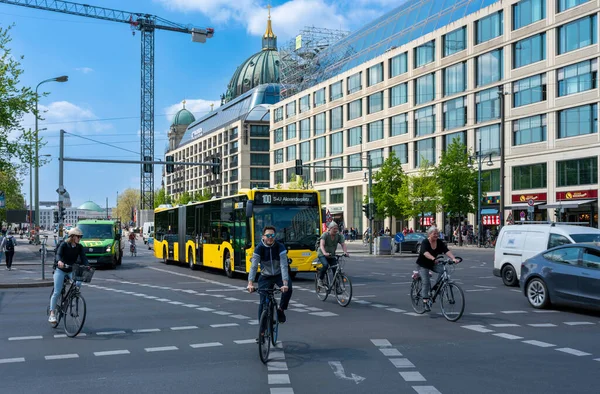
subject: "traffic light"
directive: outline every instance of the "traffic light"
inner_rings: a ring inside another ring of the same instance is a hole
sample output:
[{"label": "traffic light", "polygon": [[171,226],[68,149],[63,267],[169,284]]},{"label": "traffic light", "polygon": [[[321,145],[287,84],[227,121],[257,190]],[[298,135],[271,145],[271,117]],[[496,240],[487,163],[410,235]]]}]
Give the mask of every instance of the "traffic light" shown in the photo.
[{"label": "traffic light", "polygon": [[166,173],[171,174],[169,173],[173,173],[174,169],[174,164],[168,164],[174,162],[174,160],[173,155],[168,155],[165,157],[166,163],[167,161],[166,168]]},{"label": "traffic light", "polygon": [[61,207],[59,209],[59,216],[62,221],[64,221],[66,209],[67,208]]},{"label": "traffic light", "polygon": [[59,213],[58,211],[54,211],[53,214],[54,218],[53,223],[58,223],[59,221]]},{"label": "traffic light", "polygon": [[300,159],[296,159],[295,162],[295,171],[296,175],[298,175],[302,176],[303,174],[302,160]]},{"label": "traffic light", "polygon": [[212,160],[213,165],[212,168],[212,173],[215,175],[219,174],[221,171],[221,159],[218,157],[213,157]]},{"label": "traffic light", "polygon": [[[151,164],[145,163],[143,166],[145,174],[146,173],[152,173],[153,171],[153,165]],[[150,156],[144,156],[144,161],[147,162],[152,161],[152,157]]]},{"label": "traffic light", "polygon": [[372,219],[377,215],[377,208],[375,204],[374,203],[370,203],[370,208],[369,212],[370,214],[369,218]]},{"label": "traffic light", "polygon": [[363,205],[362,208],[362,210],[367,218],[370,218],[370,205]]}]

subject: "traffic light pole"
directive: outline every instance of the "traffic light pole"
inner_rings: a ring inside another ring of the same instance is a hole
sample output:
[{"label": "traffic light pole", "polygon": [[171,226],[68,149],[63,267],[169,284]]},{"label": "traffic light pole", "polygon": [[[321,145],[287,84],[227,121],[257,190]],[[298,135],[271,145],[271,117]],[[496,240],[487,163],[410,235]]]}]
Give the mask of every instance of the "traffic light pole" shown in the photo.
[{"label": "traffic light pole", "polygon": [[372,196],[372,172],[371,159],[372,158],[368,157],[368,177],[369,175],[368,184],[368,203],[370,208],[369,211],[369,227],[370,231],[369,238],[369,254],[372,255],[373,253],[374,230],[373,227],[373,214],[374,200]]}]

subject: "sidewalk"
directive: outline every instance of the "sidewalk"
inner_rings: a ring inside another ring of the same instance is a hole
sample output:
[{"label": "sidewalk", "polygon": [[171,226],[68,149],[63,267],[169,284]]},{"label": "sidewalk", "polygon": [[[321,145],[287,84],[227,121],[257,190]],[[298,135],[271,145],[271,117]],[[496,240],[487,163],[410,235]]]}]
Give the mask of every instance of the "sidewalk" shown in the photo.
[{"label": "sidewalk", "polygon": [[40,255],[39,251],[40,245],[31,245],[26,238],[20,239],[17,234],[15,238],[17,242],[11,271],[7,271],[5,257],[4,254],[0,266],[0,289],[5,288],[49,287],[53,285],[52,280],[52,267],[54,254],[49,252],[46,257],[45,272],[45,280],[42,280],[42,271]]}]

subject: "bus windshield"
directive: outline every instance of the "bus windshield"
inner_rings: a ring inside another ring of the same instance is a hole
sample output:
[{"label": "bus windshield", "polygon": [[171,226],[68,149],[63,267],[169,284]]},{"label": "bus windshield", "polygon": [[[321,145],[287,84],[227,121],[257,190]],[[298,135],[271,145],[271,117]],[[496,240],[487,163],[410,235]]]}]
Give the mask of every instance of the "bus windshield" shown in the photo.
[{"label": "bus windshield", "polygon": [[319,211],[317,206],[256,206],[253,211],[255,231],[255,246],[261,242],[262,231],[265,226],[270,225],[276,227],[276,239],[285,244],[290,250],[307,249],[314,250],[315,244],[319,236]]}]

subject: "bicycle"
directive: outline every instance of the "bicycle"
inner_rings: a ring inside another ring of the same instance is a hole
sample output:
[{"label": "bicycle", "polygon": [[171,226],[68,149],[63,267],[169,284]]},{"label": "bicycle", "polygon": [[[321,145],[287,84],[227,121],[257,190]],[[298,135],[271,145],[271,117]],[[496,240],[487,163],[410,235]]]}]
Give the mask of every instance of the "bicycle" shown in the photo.
[{"label": "bicycle", "polygon": [[[86,316],[86,303],[76,283],[81,282],[89,283],[95,271],[94,268],[84,266],[80,264],[74,265],[65,265],[66,268],[73,267],[74,277],[72,281],[69,276],[65,276],[60,299],[55,312],[56,318],[56,323],[52,323],[52,327],[56,328],[64,316],[64,322],[63,320],[65,334],[70,337],[76,337],[81,331],[85,322]],[[50,308],[48,305],[47,310],[47,315],[50,316]],[[50,297],[52,297],[54,289],[51,290]]]},{"label": "bicycle", "polygon": [[[455,322],[460,319],[464,312],[465,305],[464,292],[460,287],[450,279],[451,270],[447,267],[452,267],[455,263],[450,259],[444,260],[444,256],[436,257],[436,262],[443,265],[443,271],[432,288],[429,295],[429,308],[435,302],[438,295],[441,295],[441,312],[448,321]],[[421,314],[425,313],[425,307],[421,294],[422,282],[419,271],[413,271],[411,289],[410,294],[412,306],[416,313]],[[453,306],[458,306],[457,311],[452,310]],[[462,258],[456,257],[459,262],[462,262]]]},{"label": "bicycle", "polygon": [[130,252],[132,257],[135,257],[137,255],[137,251],[135,243],[131,242],[130,243]]},{"label": "bicycle", "polygon": [[278,305],[275,295],[281,293],[280,288],[272,288],[274,289],[259,290],[259,293],[263,292],[267,295],[263,307],[259,322],[259,329],[258,344],[260,359],[265,364],[267,363],[271,345],[276,346],[278,336],[279,320],[276,312]]},{"label": "bicycle", "polygon": [[[321,301],[325,301],[331,292],[335,289],[336,298],[339,305],[343,307],[348,306],[352,298],[352,285],[350,279],[343,271],[343,266],[345,263],[344,255],[338,255],[340,254],[334,256],[336,260],[336,264],[332,266],[330,265],[323,280],[323,287],[319,286],[318,282],[319,276],[319,272],[315,272],[315,288],[317,296]],[[318,259],[313,262],[314,267],[322,264]]]}]

